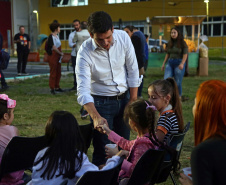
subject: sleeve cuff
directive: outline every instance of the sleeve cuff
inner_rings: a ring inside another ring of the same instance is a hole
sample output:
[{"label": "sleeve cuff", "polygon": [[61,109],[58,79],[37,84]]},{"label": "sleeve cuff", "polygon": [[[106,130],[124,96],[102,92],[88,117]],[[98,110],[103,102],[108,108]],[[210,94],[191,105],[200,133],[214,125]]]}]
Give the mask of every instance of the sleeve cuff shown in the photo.
[{"label": "sleeve cuff", "polygon": [[122,137],[117,134],[113,131],[111,131],[108,137],[109,140],[117,144],[120,140]]},{"label": "sleeve cuff", "polygon": [[169,132],[166,130],[167,129],[162,126],[157,126],[157,130],[161,130],[165,135]]},{"label": "sleeve cuff", "polygon": [[125,159],[124,160],[122,164],[121,169],[121,170],[126,171],[124,172],[128,173],[132,165],[132,163],[131,163]]}]

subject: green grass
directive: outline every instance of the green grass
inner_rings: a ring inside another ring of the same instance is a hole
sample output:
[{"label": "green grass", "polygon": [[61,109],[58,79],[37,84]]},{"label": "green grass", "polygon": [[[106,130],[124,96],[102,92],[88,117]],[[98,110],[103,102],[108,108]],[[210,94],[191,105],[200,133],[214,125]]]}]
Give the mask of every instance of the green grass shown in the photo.
[{"label": "green grass", "polygon": [[[5,93],[9,95],[9,97],[17,101],[17,105],[15,109],[15,118],[13,123],[19,130],[21,136],[28,136],[30,137],[44,135],[45,124],[48,118],[53,111],[58,110],[65,110],[69,111],[74,114],[80,124],[84,124],[89,123],[89,120],[81,120],[79,112],[80,106],[77,102],[77,97],[74,92],[67,92],[60,94],[54,96],[50,94],[48,83],[49,82],[48,77],[43,77],[35,78],[22,81],[17,81],[9,84],[10,88]],[[189,72],[190,76],[183,79],[183,95],[188,96],[189,100],[182,103],[183,109],[184,123],[191,121],[191,127],[186,136],[180,160],[182,168],[189,166],[189,159],[191,151],[194,145],[194,137],[193,122],[192,109],[196,92],[199,86],[199,84],[206,80],[213,79],[220,79],[226,81],[226,77],[225,73],[226,69],[226,65],[209,65],[209,76],[203,77],[195,76],[197,69],[191,68]],[[143,97],[147,99],[147,90],[148,84],[157,79],[163,78],[163,72],[161,72],[160,68],[152,68],[147,71],[144,81]],[[73,77],[71,73],[70,75],[66,76],[62,76],[60,84],[62,89],[68,89],[72,87],[73,81]],[[91,159],[91,154],[94,148],[90,147],[88,155]],[[137,136],[131,132],[131,139],[133,139]],[[161,184],[172,184],[172,182],[168,180],[167,182]]]},{"label": "green grass", "polygon": [[210,61],[211,60],[217,60],[226,61],[226,48],[223,48],[223,56],[222,53],[222,48],[209,48],[208,53]]}]

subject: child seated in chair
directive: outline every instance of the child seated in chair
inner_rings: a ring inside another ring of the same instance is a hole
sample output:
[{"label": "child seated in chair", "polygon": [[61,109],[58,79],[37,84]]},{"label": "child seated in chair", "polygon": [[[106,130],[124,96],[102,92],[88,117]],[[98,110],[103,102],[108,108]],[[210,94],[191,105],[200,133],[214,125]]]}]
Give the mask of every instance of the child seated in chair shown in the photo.
[{"label": "child seated in chair", "polygon": [[[13,100],[9,98],[6,94],[0,94],[0,161],[1,161],[4,151],[6,147],[9,142],[14,136],[18,136],[18,130],[16,127],[12,126],[11,125],[14,119],[14,109],[16,105],[16,100]],[[0,185],[16,185],[24,183],[23,178],[24,172],[23,170],[21,171],[15,172],[5,175],[1,180]]]},{"label": "child seated in chair", "polygon": [[[142,155],[149,149],[159,149],[159,147],[164,147],[162,143],[160,143],[156,137],[155,132],[155,107],[151,106],[150,102],[143,100],[137,100],[128,106],[126,110],[127,118],[129,118],[129,124],[132,130],[134,130],[138,134],[136,139],[131,141],[125,139],[117,134],[113,131],[109,129],[109,128],[106,124],[101,127],[107,135],[109,140],[115,143],[124,150],[128,151],[128,158],[123,161],[120,173],[119,174],[119,180],[121,180],[120,184],[126,184],[125,181],[128,181],[133,171],[135,166]],[[118,152],[118,148],[112,149],[106,146],[106,153],[108,157],[113,155]]]},{"label": "child seated in chair", "polygon": [[[76,118],[70,113],[66,111],[56,111],[51,114],[46,124],[45,135],[49,146],[41,150],[37,155],[35,159],[33,168],[32,179],[28,184],[31,185],[38,185],[42,184],[47,185],[52,185],[61,184],[64,180],[68,180],[68,185],[74,185],[77,181],[85,172],[90,171],[99,171],[99,168],[90,162],[86,154],[84,153],[85,147],[79,128]],[[123,152],[119,152],[114,156],[107,161],[106,166],[101,170],[106,170],[115,167],[118,163],[120,158],[123,154]]]}]

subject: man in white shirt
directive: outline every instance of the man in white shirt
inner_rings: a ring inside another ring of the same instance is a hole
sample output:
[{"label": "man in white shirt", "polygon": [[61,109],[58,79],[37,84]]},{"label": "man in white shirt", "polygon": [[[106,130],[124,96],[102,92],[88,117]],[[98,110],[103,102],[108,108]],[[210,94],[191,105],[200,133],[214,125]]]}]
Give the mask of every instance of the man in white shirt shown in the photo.
[{"label": "man in white shirt", "polygon": [[74,31],[70,33],[68,41],[69,45],[69,47],[73,48],[72,49],[71,56],[71,58],[73,69],[74,74],[73,72],[74,80],[74,85],[71,90],[77,90],[77,84],[75,72],[76,60],[76,52],[77,54],[76,47],[76,42],[73,42],[73,40],[75,33],[81,31],[80,25],[80,21],[77,19],[76,19],[73,21]]},{"label": "man in white shirt", "polygon": [[102,11],[95,12],[88,17],[88,28],[91,38],[90,38],[83,42],[77,54],[76,74],[78,86],[77,91],[78,97],[77,99],[79,104],[83,105],[90,115],[93,121],[94,127],[93,146],[94,146],[93,161],[94,164],[99,166],[105,163],[106,159],[105,150],[104,146],[109,142],[106,135],[99,132],[102,132],[101,125],[106,124],[118,134],[124,138],[129,139],[130,131],[124,122],[123,119],[124,110],[127,103],[131,102],[137,99],[137,91],[139,84],[139,72],[134,48],[130,39],[126,32],[119,30],[114,30],[110,15]]}]

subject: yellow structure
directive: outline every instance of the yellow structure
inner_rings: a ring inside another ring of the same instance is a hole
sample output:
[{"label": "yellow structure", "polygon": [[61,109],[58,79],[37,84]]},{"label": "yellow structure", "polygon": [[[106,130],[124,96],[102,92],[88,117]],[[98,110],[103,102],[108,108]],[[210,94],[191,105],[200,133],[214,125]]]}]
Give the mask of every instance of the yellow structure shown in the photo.
[{"label": "yellow structure", "polygon": [[[98,11],[104,11],[110,14],[115,26],[117,27],[119,19],[122,19],[123,26],[128,24],[132,24],[136,26],[141,29],[146,34],[148,25],[146,22],[146,18],[149,17],[150,19],[154,16],[183,16],[202,15],[206,15],[206,3],[202,0],[153,0],[147,1],[133,2],[109,4],[108,0],[88,0],[88,5],[82,6],[54,7],[52,7],[52,0],[39,0],[40,34],[50,34],[49,25],[53,20],[58,20],[63,27],[62,29],[66,34],[61,36],[62,44],[63,49],[68,49],[67,36],[71,30],[66,28],[71,26],[73,20],[78,19],[82,21],[87,20],[88,16],[93,12]],[[224,48],[226,45],[226,16],[224,17],[226,13],[223,8],[223,0],[209,0],[209,20],[204,22],[201,28],[201,33],[205,34],[204,28],[210,27],[209,30],[210,35],[209,40],[208,47],[222,47],[222,39],[224,39]],[[150,29],[152,34],[151,37],[157,39],[159,32],[159,26],[153,26],[152,27],[150,23]],[[169,34],[170,28],[174,25],[163,26],[164,35],[162,39],[169,40]],[[120,0],[121,2],[129,1],[131,0]],[[220,32],[216,29],[220,28]],[[113,0],[116,2],[119,0]],[[71,2],[72,0],[68,0]]]}]

